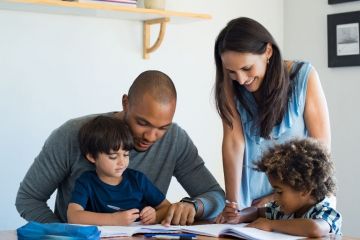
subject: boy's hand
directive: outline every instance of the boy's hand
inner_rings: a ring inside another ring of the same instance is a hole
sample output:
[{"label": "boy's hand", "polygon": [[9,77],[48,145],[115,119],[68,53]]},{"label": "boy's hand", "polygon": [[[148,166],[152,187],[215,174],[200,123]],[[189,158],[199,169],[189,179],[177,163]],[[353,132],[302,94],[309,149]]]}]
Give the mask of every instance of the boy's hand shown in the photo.
[{"label": "boy's hand", "polygon": [[273,231],[272,227],[271,226],[271,220],[264,218],[260,218],[256,219],[256,220],[252,222],[245,226],[247,227],[251,227],[266,231]]},{"label": "boy's hand", "polygon": [[136,219],[140,217],[138,209],[130,209],[130,210],[118,212],[113,213],[113,215],[114,223],[117,225],[124,226],[129,225],[134,222],[135,222]]},{"label": "boy's hand", "polygon": [[143,224],[149,225],[150,224],[155,224],[156,222],[156,210],[153,208],[149,206],[146,206],[140,213],[140,217],[142,225]]}]

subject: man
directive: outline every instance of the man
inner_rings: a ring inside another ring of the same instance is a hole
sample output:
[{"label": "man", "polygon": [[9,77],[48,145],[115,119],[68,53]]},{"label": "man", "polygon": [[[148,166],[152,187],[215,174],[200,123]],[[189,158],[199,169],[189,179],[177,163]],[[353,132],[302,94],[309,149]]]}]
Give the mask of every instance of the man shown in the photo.
[{"label": "man", "polygon": [[[172,176],[176,177],[179,182],[191,197],[185,198],[171,206],[162,224],[179,224],[184,225],[193,223],[195,219],[210,219],[216,217],[223,209],[225,200],[224,193],[214,178],[205,166],[194,145],[185,131],[172,121],[176,106],[176,89],[170,78],[164,73],[157,71],[147,71],[140,74],[129,89],[128,95],[124,95],[122,101],[123,111],[107,113],[102,115],[113,115],[126,121],[130,128],[134,139],[135,149],[130,152],[131,159],[129,167],[142,172],[166,195]],[[50,222],[67,222],[66,212],[75,180],[85,171],[93,170],[94,166],[84,159],[80,151],[78,143],[78,131],[83,124],[99,114],[70,120],[52,132],[20,185],[16,200],[16,207],[21,216],[29,221]],[[46,202],[55,190],[57,190],[55,212],[51,211]]]}]

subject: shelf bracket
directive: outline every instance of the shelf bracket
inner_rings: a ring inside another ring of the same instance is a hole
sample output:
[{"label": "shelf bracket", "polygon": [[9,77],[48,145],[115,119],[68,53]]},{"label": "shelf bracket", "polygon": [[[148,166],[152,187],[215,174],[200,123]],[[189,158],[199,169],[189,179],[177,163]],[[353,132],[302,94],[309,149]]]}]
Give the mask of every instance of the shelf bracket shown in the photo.
[{"label": "shelf bracket", "polygon": [[[149,59],[151,51],[152,52],[153,52],[159,48],[163,40],[165,34],[166,26],[170,19],[168,18],[159,18],[161,19],[145,20],[143,23],[143,59]],[[160,29],[158,37],[155,43],[150,48],[150,26],[154,24],[160,24]]]}]

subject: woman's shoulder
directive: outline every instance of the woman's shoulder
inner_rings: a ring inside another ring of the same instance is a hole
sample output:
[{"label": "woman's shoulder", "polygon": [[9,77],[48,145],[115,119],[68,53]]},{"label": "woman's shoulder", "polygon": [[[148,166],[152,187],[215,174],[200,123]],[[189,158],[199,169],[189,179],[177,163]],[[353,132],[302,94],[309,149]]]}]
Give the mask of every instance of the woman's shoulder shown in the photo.
[{"label": "woman's shoulder", "polygon": [[297,60],[284,60],[284,63],[288,72],[291,74],[293,72],[297,69],[299,70],[303,68],[303,67],[308,68],[312,68],[312,67],[311,63],[307,61]]}]

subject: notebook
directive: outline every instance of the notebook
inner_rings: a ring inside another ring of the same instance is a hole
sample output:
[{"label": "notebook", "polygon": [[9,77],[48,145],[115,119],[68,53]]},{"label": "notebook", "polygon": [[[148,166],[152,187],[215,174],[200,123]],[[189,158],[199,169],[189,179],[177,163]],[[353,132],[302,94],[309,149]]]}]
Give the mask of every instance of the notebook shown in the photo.
[{"label": "notebook", "polygon": [[246,224],[205,224],[203,225],[182,226],[181,229],[184,232],[194,233],[200,235],[210,236],[213,237],[230,236],[238,238],[242,238],[254,240],[274,240],[272,239],[281,240],[285,240],[301,239],[306,237],[290,235],[282,233],[275,232],[271,232],[260,230],[255,228],[245,227]]},{"label": "notebook", "polygon": [[174,226],[166,227],[159,224],[153,225],[141,225],[138,223],[134,223],[129,226],[98,226],[98,228],[101,232],[100,236],[103,238],[104,237],[127,237],[132,236],[136,234],[165,233],[169,234],[174,233],[180,233],[181,231],[180,227],[178,226]]}]

